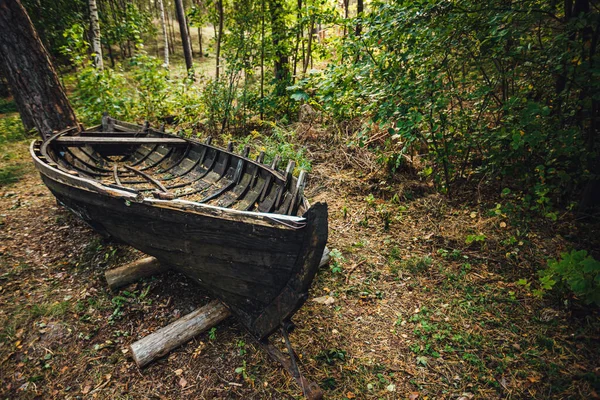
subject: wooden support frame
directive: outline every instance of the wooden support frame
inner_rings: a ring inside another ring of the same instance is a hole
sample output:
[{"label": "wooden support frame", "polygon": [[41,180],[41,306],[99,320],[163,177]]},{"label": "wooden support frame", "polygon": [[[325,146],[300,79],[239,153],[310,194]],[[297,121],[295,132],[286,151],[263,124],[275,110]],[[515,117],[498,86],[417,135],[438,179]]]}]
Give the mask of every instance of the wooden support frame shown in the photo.
[{"label": "wooden support frame", "polygon": [[[199,334],[212,328],[230,316],[231,312],[224,304],[217,300],[213,300],[205,306],[201,307],[166,326],[131,344],[129,348],[136,364],[140,369],[187,342]],[[105,277],[109,286],[113,290],[134,282],[142,278],[168,271],[169,267],[161,265],[155,257],[148,257],[135,261],[118,268],[106,271]],[[294,354],[284,355],[280,350],[267,340],[258,342],[271,358],[282,366],[292,375],[302,390],[305,397],[309,399],[321,399],[323,394],[318,385],[306,379],[299,372],[293,358]],[[320,266],[326,265],[329,261],[329,251],[326,247],[320,262]]]}]

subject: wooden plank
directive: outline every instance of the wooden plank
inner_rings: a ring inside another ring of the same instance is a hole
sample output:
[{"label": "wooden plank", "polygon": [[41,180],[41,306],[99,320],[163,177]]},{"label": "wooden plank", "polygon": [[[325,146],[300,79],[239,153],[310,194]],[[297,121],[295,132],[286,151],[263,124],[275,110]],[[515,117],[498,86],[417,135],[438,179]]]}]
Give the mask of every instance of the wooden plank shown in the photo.
[{"label": "wooden plank", "polygon": [[177,138],[145,137],[103,137],[99,136],[95,137],[88,136],[84,137],[78,136],[63,136],[53,140],[53,142],[64,146],[106,145],[142,145],[149,144],[168,145],[172,146],[179,145],[186,145],[189,143],[186,140]]},{"label": "wooden plank", "polygon": [[166,193],[168,190],[165,186],[160,183],[160,182],[149,175],[141,171],[127,165],[123,166],[128,170],[137,174],[141,176],[156,186],[162,191]]},{"label": "wooden plank", "polygon": [[139,368],[148,364],[154,360],[165,355],[174,349],[180,346],[199,334],[213,327],[231,315],[228,308],[218,301],[213,301],[208,304],[198,309],[174,322],[143,338],[133,343],[130,348],[134,360]]}]

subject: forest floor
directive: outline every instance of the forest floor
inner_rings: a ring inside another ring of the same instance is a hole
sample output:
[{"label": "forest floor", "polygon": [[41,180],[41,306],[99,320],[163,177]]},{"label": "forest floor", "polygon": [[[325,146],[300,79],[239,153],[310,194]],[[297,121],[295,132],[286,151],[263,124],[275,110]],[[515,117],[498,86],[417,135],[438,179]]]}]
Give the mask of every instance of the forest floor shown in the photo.
[{"label": "forest floor", "polygon": [[[329,134],[304,125],[298,137],[313,162],[308,198],[329,203],[329,248],[338,250],[329,266],[321,269],[313,285],[309,300],[294,318],[297,328],[291,336],[307,378],[318,382],[329,399],[386,398],[390,399],[599,398],[600,389],[600,320],[598,311],[553,297],[537,299],[526,284],[516,284],[522,278],[535,283],[535,271],[569,247],[600,249],[600,227],[565,213],[556,222],[491,213],[498,200],[489,194],[466,190],[449,200],[408,170],[389,179],[364,150],[343,147]],[[79,398],[142,399],[211,398],[278,399],[302,397],[294,381],[259,348],[237,322],[230,319],[140,371],[126,349],[134,341],[163,326],[210,300],[185,276],[169,273],[141,281],[118,292],[109,291],[103,277],[106,270],[142,256],[131,248],[106,241],[57,204],[36,173],[29,158],[26,139],[0,143],[0,398]]]}]

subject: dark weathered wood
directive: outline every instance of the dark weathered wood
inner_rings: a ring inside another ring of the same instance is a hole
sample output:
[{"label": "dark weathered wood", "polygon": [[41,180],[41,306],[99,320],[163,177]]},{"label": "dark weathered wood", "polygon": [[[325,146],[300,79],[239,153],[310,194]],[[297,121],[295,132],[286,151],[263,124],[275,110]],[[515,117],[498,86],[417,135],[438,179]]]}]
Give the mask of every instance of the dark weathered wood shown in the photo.
[{"label": "dark weathered wood", "polygon": [[303,375],[297,375],[294,373],[292,363],[290,359],[290,355],[285,355],[277,348],[272,344],[267,341],[259,341],[259,343],[262,347],[272,359],[282,365],[294,378],[299,386],[302,390],[305,397],[310,400],[319,400],[323,398],[323,392],[317,384],[308,380]]},{"label": "dark weathered wood", "polygon": [[163,265],[154,257],[146,257],[120,267],[109,270],[105,272],[105,277],[109,287],[113,290],[136,281],[142,278],[154,275],[167,271],[169,268]]},{"label": "dark weathered wood", "polygon": [[215,300],[170,324],[147,336],[133,343],[130,347],[133,359],[140,368],[145,366],[154,360],[167,354],[172,350],[180,346],[199,334],[213,327],[231,315],[229,309],[219,301]]},{"label": "dark weathered wood", "polygon": [[149,144],[158,145],[167,145],[171,146],[178,145],[187,145],[187,143],[184,139],[172,138],[146,137],[103,137],[99,136],[95,137],[88,136],[84,137],[78,136],[63,136],[54,140],[55,143],[65,146],[76,146],[99,145],[114,145],[118,146],[123,145],[145,145]]},{"label": "dark weathered wood", "polygon": [[[327,205],[317,204],[310,208],[298,190],[303,184],[292,177],[293,163],[289,164],[285,175],[275,170],[278,156],[270,167],[242,156],[194,139],[184,139],[161,133],[153,129],[106,118],[105,125],[112,132],[147,132],[147,137],[115,137],[98,131],[99,127],[89,129],[99,135],[88,137],[80,136],[76,130],[58,134],[39,146],[32,146],[31,153],[44,182],[59,200],[99,232],[119,239],[187,275],[215,297],[225,302],[244,326],[258,338],[266,338],[283,322],[289,319],[306,300],[309,287],[317,270],[327,236]],[[146,141],[138,145],[109,146],[89,143],[97,138],[119,142]],[[173,139],[187,146],[177,150],[147,141]],[[88,141],[80,148],[63,146],[59,140]],[[273,208],[276,197],[282,198],[281,207]],[[164,168],[171,168],[171,174],[162,176]],[[178,176],[167,185],[168,175]],[[116,167],[117,179],[113,180]]]},{"label": "dark weathered wood", "polygon": [[186,20],[185,13],[182,0],[175,0],[176,11],[178,23],[179,23],[183,49],[188,75],[193,79],[194,75],[193,70],[193,66],[192,51],[188,33]]},{"label": "dark weathered wood", "polygon": [[26,127],[30,128],[32,124],[44,139],[50,137],[53,131],[77,125],[77,119],[66,95],[48,54],[34,28],[24,8],[18,0],[1,0],[0,5],[0,74],[5,77],[12,92]]},{"label": "dark weathered wood", "polygon": [[156,186],[162,191],[164,192],[168,192],[167,188],[163,185],[157,180],[153,178],[149,175],[141,171],[127,165],[123,166],[128,170],[133,172],[143,177],[150,182]]}]

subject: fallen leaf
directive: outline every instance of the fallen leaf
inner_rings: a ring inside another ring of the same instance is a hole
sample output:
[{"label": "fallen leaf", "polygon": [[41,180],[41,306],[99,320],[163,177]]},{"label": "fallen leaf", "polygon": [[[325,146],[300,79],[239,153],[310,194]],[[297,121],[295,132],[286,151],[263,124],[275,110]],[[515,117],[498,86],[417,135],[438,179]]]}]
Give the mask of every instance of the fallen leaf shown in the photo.
[{"label": "fallen leaf", "polygon": [[419,393],[417,392],[412,392],[408,397],[409,400],[415,400],[419,397]]},{"label": "fallen leaf", "polygon": [[184,377],[180,377],[182,378],[179,380],[179,384],[183,389],[187,385],[187,381]]},{"label": "fallen leaf", "polygon": [[391,384],[386,387],[386,390],[390,392],[395,392],[396,388],[394,384]]},{"label": "fallen leaf", "polygon": [[335,300],[333,297],[329,296],[320,296],[322,297],[315,298],[311,301],[321,304],[328,305],[334,304]]},{"label": "fallen leaf", "polygon": [[87,384],[89,385],[86,385],[82,391],[82,395],[83,393],[84,395],[88,393],[91,389],[91,385]]},{"label": "fallen leaf", "polygon": [[174,371],[175,375],[178,376],[182,375],[183,371],[182,369],[178,369]]},{"label": "fallen leaf", "polygon": [[347,391],[346,397],[349,399],[354,399],[356,397],[354,393],[349,391],[348,393]]},{"label": "fallen leaf", "polygon": [[501,222],[500,225],[501,228],[506,228],[507,224],[505,222]]}]

